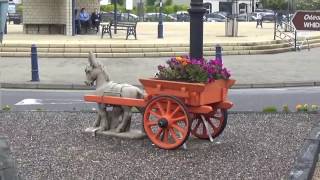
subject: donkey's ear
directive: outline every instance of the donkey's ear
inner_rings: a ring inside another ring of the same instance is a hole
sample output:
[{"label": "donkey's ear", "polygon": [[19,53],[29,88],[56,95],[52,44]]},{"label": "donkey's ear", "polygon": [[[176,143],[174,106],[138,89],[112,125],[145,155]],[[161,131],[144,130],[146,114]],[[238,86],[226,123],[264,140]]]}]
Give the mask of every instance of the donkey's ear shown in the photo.
[{"label": "donkey's ear", "polygon": [[91,51],[89,52],[89,56],[88,60],[91,66],[93,67],[97,67],[96,57],[94,53]]}]

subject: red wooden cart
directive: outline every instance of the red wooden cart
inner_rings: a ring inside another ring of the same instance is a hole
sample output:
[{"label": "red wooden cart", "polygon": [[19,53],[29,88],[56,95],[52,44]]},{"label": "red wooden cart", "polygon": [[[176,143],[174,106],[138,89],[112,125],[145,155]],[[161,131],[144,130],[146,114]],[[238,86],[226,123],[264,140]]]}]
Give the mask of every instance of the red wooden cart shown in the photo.
[{"label": "red wooden cart", "polygon": [[157,146],[164,149],[175,149],[181,146],[186,141],[189,136],[190,132],[195,136],[202,139],[207,139],[211,141],[216,137],[221,134],[225,127],[227,122],[227,110],[233,106],[232,102],[227,100],[228,89],[235,83],[235,80],[217,80],[212,83],[205,84],[199,83],[188,83],[173,81],[169,81],[154,79],[140,79],[141,82],[146,92],[144,99],[137,99],[120,97],[106,96],[87,95],[83,98],[87,101],[107,104],[110,105],[120,105],[140,107],[146,108],[143,115],[143,124],[145,132],[149,139]]}]

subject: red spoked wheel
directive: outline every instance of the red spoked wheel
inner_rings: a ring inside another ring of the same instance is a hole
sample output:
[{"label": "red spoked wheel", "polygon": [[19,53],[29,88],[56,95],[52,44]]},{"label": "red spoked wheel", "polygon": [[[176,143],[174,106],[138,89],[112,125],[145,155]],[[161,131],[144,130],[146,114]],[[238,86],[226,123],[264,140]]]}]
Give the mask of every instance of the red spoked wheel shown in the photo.
[{"label": "red spoked wheel", "polygon": [[[203,114],[206,122],[207,122],[209,128],[209,133],[211,134],[212,138],[215,138],[219,136],[223,131],[226,126],[227,122],[227,110],[225,109],[216,109],[213,113],[207,114]],[[201,117],[201,114],[196,114],[195,117],[192,122],[191,129],[191,133],[195,136],[201,139],[209,140],[210,139],[206,128],[204,122]]]},{"label": "red spoked wheel", "polygon": [[159,96],[150,100],[147,105],[144,114],[144,118],[143,123],[144,129],[148,137],[154,144],[160,148],[169,150],[178,148],[186,141],[189,136],[191,126],[189,114],[187,108],[181,100],[175,97],[167,96]]}]

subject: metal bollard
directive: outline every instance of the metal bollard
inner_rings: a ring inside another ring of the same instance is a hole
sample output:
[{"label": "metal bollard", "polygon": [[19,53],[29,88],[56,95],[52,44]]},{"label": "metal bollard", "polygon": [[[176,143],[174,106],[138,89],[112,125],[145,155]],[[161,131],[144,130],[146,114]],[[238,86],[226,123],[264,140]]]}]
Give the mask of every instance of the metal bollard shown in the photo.
[{"label": "metal bollard", "polygon": [[216,48],[216,59],[218,59],[222,60],[222,47],[219,45],[217,45]]},{"label": "metal bollard", "polygon": [[39,74],[38,67],[38,63],[37,48],[35,44],[33,44],[31,48],[31,59],[32,79],[31,81],[39,81]]},{"label": "metal bollard", "polygon": [[4,34],[7,34],[7,20],[5,23]]}]

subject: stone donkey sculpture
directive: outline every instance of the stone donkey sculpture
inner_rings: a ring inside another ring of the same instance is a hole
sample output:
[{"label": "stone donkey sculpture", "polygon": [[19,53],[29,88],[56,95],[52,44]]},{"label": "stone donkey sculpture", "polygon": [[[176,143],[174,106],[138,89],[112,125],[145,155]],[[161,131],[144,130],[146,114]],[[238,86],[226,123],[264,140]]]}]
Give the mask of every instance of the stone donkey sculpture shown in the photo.
[{"label": "stone donkey sculpture", "polygon": [[[131,98],[140,99],[144,98],[143,92],[138,88],[134,86],[127,84],[120,84],[110,81],[109,76],[104,67],[98,60],[97,62],[95,55],[90,51],[88,60],[90,64],[85,68],[86,79],[85,84],[92,87],[96,81],[96,88],[95,95],[101,96],[105,95],[110,96],[115,96]],[[127,106],[112,106],[112,111],[107,111],[108,105],[98,103],[98,117],[93,126],[95,127],[99,127],[100,130],[103,131],[115,129],[115,131],[119,133],[122,132],[126,132],[130,130],[131,118],[132,116],[131,107]]]}]

